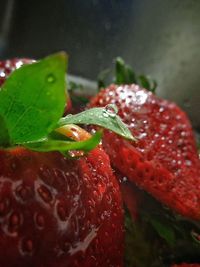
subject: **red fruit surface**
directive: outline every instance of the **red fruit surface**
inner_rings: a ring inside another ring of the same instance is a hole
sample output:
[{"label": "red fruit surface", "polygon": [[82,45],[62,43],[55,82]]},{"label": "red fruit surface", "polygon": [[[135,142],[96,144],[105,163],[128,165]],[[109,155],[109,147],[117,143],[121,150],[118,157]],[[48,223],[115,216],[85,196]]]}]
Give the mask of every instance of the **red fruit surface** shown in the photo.
[{"label": "red fruit surface", "polygon": [[23,65],[26,64],[30,64],[34,62],[35,61],[30,59],[24,58],[20,58],[22,59],[16,58],[12,59],[3,61],[0,61],[0,86],[4,83],[7,77],[15,70],[19,68]]},{"label": "red fruit surface", "polygon": [[143,189],[150,193],[161,202],[184,216],[194,219],[200,220],[200,162],[191,125],[186,115],[175,103],[159,98],[150,92],[135,85],[124,85],[122,86],[113,85],[103,90],[95,97],[90,101],[90,107],[99,106],[104,106],[110,103],[116,104],[119,110],[119,115],[128,126],[132,133],[138,140],[137,142],[130,142],[119,137],[115,134],[105,130],[103,141],[103,145],[110,157],[112,165],[131,181]]},{"label": "red fruit surface", "polygon": [[191,264],[187,263],[183,263],[181,264],[177,264],[170,266],[173,267],[200,267],[200,264]]},{"label": "red fruit surface", "polygon": [[110,166],[109,158],[101,148],[96,148],[87,155],[77,160],[64,158],[60,153],[36,153],[21,148],[14,150],[0,150],[0,267],[7,267],[96,267],[123,267],[123,214],[118,184]]}]

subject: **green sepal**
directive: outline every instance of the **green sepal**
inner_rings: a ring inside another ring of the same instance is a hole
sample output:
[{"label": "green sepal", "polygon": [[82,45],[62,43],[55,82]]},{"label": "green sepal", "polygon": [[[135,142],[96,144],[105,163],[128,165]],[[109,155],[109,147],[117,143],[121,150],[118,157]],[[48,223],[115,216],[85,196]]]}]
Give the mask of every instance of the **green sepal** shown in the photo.
[{"label": "green sepal", "polygon": [[95,148],[99,143],[101,139],[102,135],[103,134],[99,131],[98,131],[90,138],[86,140],[82,141],[70,141],[51,139],[46,139],[35,142],[32,142],[23,144],[24,146],[25,147],[31,150],[42,152],[49,152],[53,151],[66,152],[72,150],[80,150],[86,152],[87,152]]},{"label": "green sepal", "polygon": [[99,89],[107,87],[110,83],[114,82],[114,83],[119,85],[128,84],[137,84],[142,87],[154,93],[155,93],[157,86],[157,82],[149,76],[136,74],[131,66],[125,63],[125,62],[122,58],[118,57],[117,57],[114,62],[115,66],[113,78],[111,81],[110,77],[111,69],[107,69],[101,72],[98,76],[98,87]]},{"label": "green sepal", "polygon": [[157,82],[154,80],[150,78],[152,77],[141,75],[139,75],[137,79],[137,84],[138,84],[142,87],[152,92],[153,93],[155,93],[157,86]]},{"label": "green sepal", "polygon": [[132,68],[128,65],[126,65],[123,59],[119,57],[117,57],[115,61],[115,76],[114,83],[119,84],[128,84],[137,83],[136,76]]}]

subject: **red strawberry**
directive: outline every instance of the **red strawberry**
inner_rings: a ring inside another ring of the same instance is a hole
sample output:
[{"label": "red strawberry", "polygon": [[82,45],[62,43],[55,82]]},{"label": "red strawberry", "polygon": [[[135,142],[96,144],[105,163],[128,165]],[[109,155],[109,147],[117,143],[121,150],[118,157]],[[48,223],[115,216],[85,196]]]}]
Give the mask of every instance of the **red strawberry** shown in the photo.
[{"label": "red strawberry", "polygon": [[[16,149],[10,148],[0,148],[0,267],[7,267],[95,267],[123,267],[123,248],[124,244],[123,217],[121,198],[117,181],[113,174],[107,154],[99,147],[94,149],[85,156],[78,159],[68,159],[58,152],[48,152],[44,153],[34,152],[18,146]],[[54,61],[62,68],[56,74],[64,81],[64,54],[50,57],[50,66],[44,62],[43,68],[36,66],[34,74],[40,71],[46,72],[45,66],[50,71]],[[62,132],[64,127],[56,129],[58,133],[66,134],[70,139],[81,140],[88,139],[88,134],[75,126],[71,128],[69,124],[66,131]],[[1,62],[2,71],[7,75],[16,67],[18,60]],[[47,100],[51,101],[47,94],[45,100],[46,110],[48,110]],[[15,82],[21,79],[21,75],[13,78]],[[1,135],[1,138],[8,138],[8,135]],[[23,91],[23,86],[15,89]],[[0,125],[4,122],[1,115]],[[64,82],[63,84],[63,97],[64,95]],[[34,83],[33,79],[28,81]],[[40,112],[37,117],[39,121]],[[11,147],[16,144],[12,142]]]},{"label": "red strawberry", "polygon": [[59,153],[37,153],[20,148],[16,150],[0,150],[0,263],[1,267],[21,267],[25,266],[44,267],[79,267],[110,266],[122,267],[123,239],[123,221],[121,201],[118,185],[110,167],[109,158],[101,148],[96,148],[86,156],[76,160],[66,159]]},{"label": "red strawberry", "polygon": [[181,264],[177,264],[170,266],[173,267],[200,267],[200,264],[191,264],[187,263],[183,263]]},{"label": "red strawberry", "polygon": [[200,220],[200,185],[199,181],[200,177],[200,162],[191,125],[186,115],[176,104],[162,99],[136,85],[126,85],[122,86],[113,85],[103,90],[95,97],[90,101],[90,107],[99,106],[104,106],[110,103],[116,104],[119,109],[119,115],[128,126],[133,134],[139,140],[133,144],[108,131],[105,131],[103,142],[104,147],[109,155],[112,165],[140,187],[146,190],[163,203],[179,213],[194,219]]}]

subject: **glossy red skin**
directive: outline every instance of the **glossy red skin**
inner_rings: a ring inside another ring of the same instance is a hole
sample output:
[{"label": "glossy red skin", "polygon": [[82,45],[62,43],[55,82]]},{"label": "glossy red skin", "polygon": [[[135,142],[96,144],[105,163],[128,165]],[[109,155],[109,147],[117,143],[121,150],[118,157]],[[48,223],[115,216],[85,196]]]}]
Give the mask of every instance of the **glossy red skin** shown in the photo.
[{"label": "glossy red skin", "polygon": [[170,266],[173,267],[200,267],[200,264],[191,264],[187,263],[183,263],[181,264],[177,264]]},{"label": "glossy red skin", "polygon": [[104,106],[110,103],[116,104],[119,110],[119,114],[123,121],[126,123],[133,134],[138,140],[137,142],[129,142],[108,131],[105,131],[103,142],[104,148],[110,157],[112,165],[120,171],[123,175],[143,189],[150,193],[161,202],[184,216],[200,221],[200,162],[191,125],[186,115],[176,104],[162,99],[136,85],[126,85],[122,86],[112,85],[103,90],[95,97],[90,101],[90,107],[99,106]]},{"label": "glossy red skin", "polygon": [[123,214],[118,184],[111,168],[108,156],[102,149],[96,148],[87,155],[77,160],[64,158],[60,153],[38,153],[20,149],[9,151],[0,151],[0,267],[93,267],[123,267]]}]

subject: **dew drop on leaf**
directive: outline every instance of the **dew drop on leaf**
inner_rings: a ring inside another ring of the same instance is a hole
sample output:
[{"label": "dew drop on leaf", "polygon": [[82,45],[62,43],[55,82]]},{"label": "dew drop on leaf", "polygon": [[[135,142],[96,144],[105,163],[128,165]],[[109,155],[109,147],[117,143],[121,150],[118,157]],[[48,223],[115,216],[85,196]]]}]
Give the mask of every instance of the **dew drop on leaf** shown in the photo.
[{"label": "dew drop on leaf", "polygon": [[107,118],[109,117],[109,116],[106,110],[103,111],[103,116]]},{"label": "dew drop on leaf", "polygon": [[54,83],[56,79],[54,75],[53,74],[49,74],[47,77],[47,82],[50,83]]},{"label": "dew drop on leaf", "polygon": [[117,114],[118,110],[116,106],[112,104],[108,104],[107,106],[106,104],[104,111],[103,110],[103,115],[104,117],[108,117],[115,118]]}]

